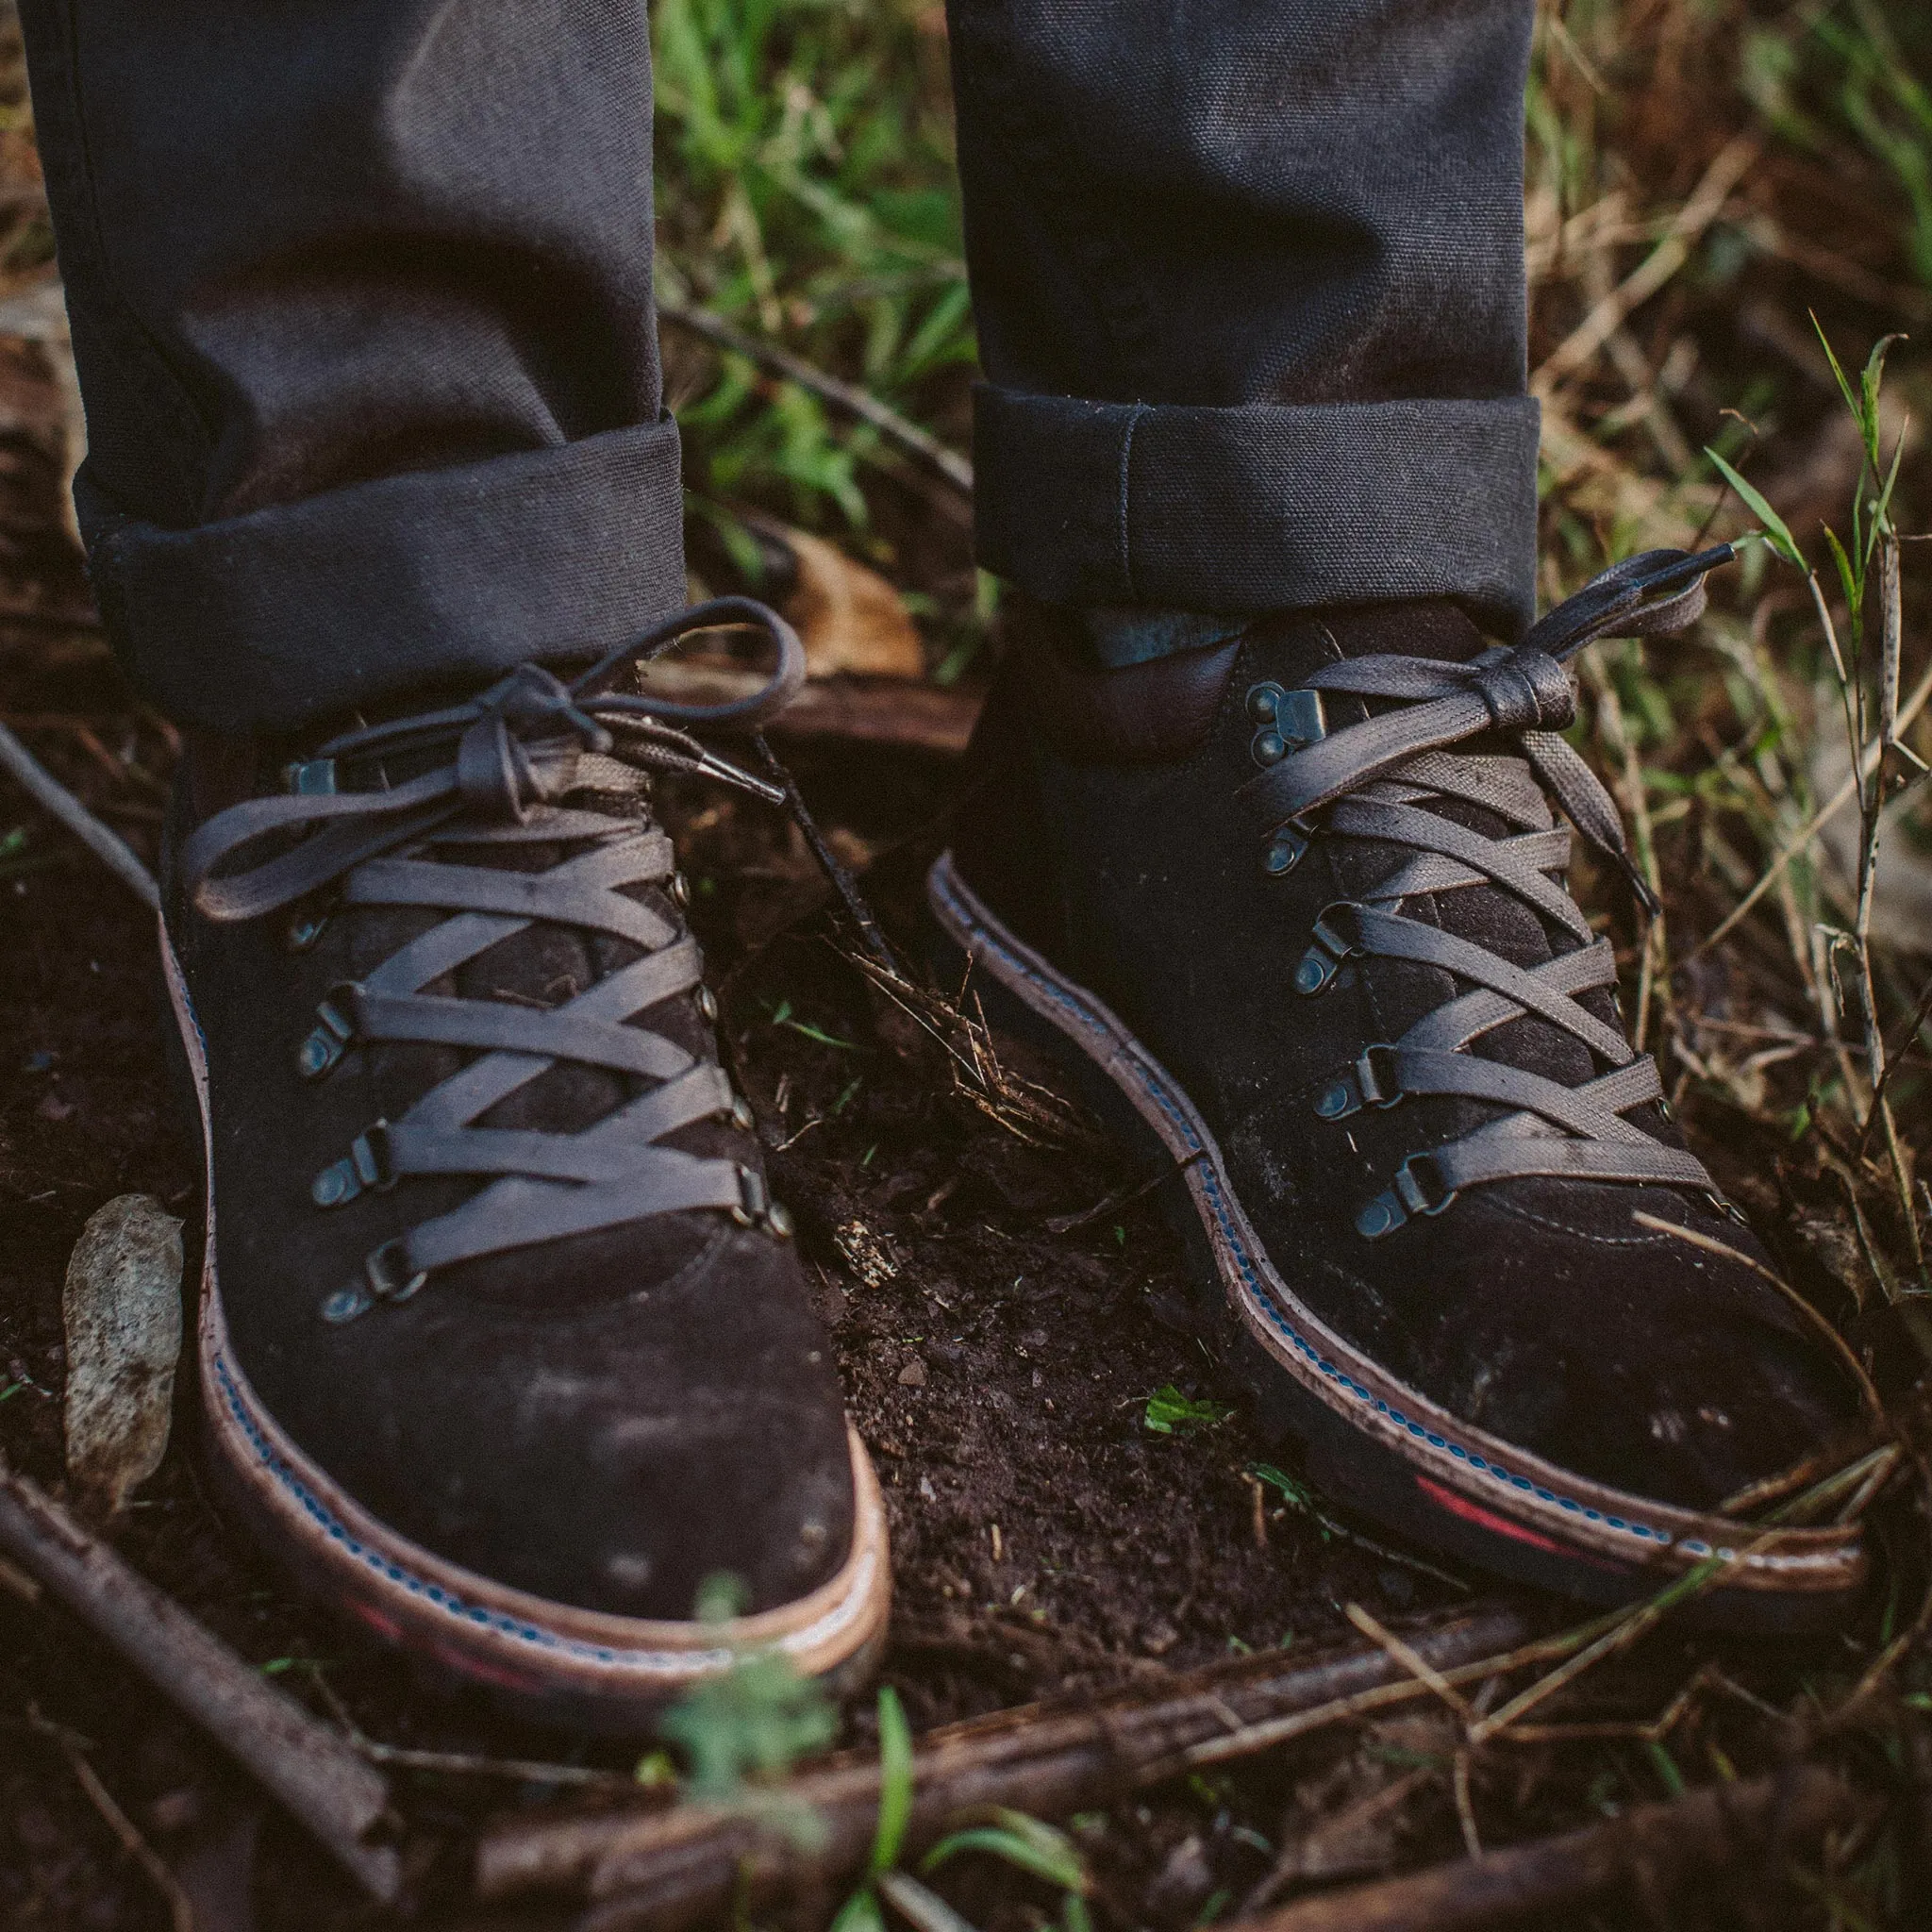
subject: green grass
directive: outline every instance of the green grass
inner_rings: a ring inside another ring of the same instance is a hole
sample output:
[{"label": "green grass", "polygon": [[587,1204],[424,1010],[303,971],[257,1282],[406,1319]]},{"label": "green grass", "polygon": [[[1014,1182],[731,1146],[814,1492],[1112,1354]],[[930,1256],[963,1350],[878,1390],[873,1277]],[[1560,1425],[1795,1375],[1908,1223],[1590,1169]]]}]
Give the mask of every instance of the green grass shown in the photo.
[{"label": "green grass", "polygon": [[[661,0],[654,14],[660,245],[663,286],[851,378],[917,416],[937,377],[974,358],[942,40],[933,29],[934,8],[905,0]],[[862,530],[870,521],[863,467],[885,459],[873,431],[830,420],[821,403],[793,385],[769,382],[741,358],[705,356],[677,366],[702,367],[691,392],[672,395],[701,487],[721,498],[766,500],[802,522]]]}]

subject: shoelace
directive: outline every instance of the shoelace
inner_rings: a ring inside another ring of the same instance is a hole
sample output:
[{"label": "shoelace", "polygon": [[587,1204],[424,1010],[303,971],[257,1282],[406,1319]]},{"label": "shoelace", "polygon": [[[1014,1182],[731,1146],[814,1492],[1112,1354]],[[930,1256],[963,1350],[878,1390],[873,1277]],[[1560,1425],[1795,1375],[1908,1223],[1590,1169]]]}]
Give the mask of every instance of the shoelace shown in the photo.
[{"label": "shoelace", "polygon": [[[692,991],[707,1020],[716,1014],[692,936],[623,891],[650,884],[681,897],[671,841],[644,811],[625,816],[558,803],[574,792],[638,793],[650,770],[701,774],[782,806],[788,791],[713,755],[686,726],[754,726],[791,701],[806,675],[802,645],[781,617],[751,599],[724,598],[683,611],[620,647],[568,684],[541,666],[525,665],[468,703],[341,734],[288,774],[289,794],[249,800],[218,813],[184,841],[179,869],[192,904],[223,924],[259,918],[334,886],[343,906],[430,908],[450,914],[359,980],[333,988],[294,1053],[305,1078],[325,1079],[352,1050],[383,1042],[434,1042],[476,1056],[420,1097],[397,1122],[375,1121],[312,1184],[316,1206],[328,1208],[414,1175],[472,1176],[486,1183],[460,1206],[380,1244],[321,1310],[333,1323],[413,1296],[435,1271],[489,1255],[682,1210],[714,1208],[782,1237],[791,1224],[754,1168],[658,1144],[669,1134],[710,1116],[752,1123],[722,1067],[628,1020],[648,1008]],[[549,1010],[492,999],[431,996],[421,990],[539,920],[629,941],[639,957]],[[761,690],[730,703],[702,708],[603,690],[609,678],[693,631],[723,625],[756,626],[775,645],[777,664]],[[479,1128],[476,1120],[560,1060],[653,1081],[646,1091],[577,1133]],[[459,862],[463,850],[534,842],[567,844],[575,855],[535,874]],[[287,848],[244,870],[216,871],[262,839]],[[296,942],[313,939],[316,921],[297,922]],[[414,774],[390,785],[390,767]]]},{"label": "shoelace", "polygon": [[[1727,544],[1697,555],[1654,550],[1611,567],[1541,619],[1518,643],[1460,663],[1387,654],[1322,666],[1295,691],[1262,683],[1247,693],[1261,774],[1241,789],[1264,839],[1263,870],[1275,876],[1292,870],[1316,836],[1365,839],[1407,849],[1407,858],[1361,899],[1332,902],[1319,916],[1292,983],[1302,996],[1321,996],[1354,958],[1400,959],[1441,968],[1465,987],[1391,1042],[1373,1043],[1319,1089],[1314,1111],[1331,1123],[1413,1095],[1451,1095],[1510,1109],[1457,1140],[1411,1154],[1357,1219],[1358,1233],[1377,1240],[1417,1216],[1441,1214],[1466,1188],[1537,1175],[1660,1184],[1717,1195],[1704,1165],[1624,1117],[1664,1095],[1656,1065],[1577,999],[1616,983],[1614,946],[1595,936],[1562,883],[1572,841],[1551,813],[1549,793],[1581,835],[1620,867],[1650,911],[1656,901],[1630,858],[1614,802],[1559,732],[1575,719],[1575,694],[1564,663],[1594,640],[1679,631],[1704,611],[1706,575],[1733,557]],[[1480,887],[1501,888],[1576,942],[1542,964],[1524,969],[1477,943],[1401,913],[1403,900]],[[1575,1087],[1469,1051],[1489,1033],[1531,1014],[1583,1044],[1607,1070]],[[1492,839],[1429,808],[1433,801],[1471,804],[1501,818],[1513,831]],[[1372,700],[1372,716],[1330,732],[1323,707],[1324,692]],[[1523,755],[1453,751],[1463,741],[1499,734]]]}]

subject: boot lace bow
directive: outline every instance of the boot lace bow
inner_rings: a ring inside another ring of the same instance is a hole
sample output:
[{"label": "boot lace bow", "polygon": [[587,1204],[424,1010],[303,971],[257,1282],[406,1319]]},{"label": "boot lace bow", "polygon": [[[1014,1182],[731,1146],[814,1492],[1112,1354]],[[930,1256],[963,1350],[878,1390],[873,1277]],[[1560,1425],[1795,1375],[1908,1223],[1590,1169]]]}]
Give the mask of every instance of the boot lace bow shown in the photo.
[{"label": "boot lace bow", "polygon": [[[312,1181],[314,1204],[330,1208],[413,1175],[463,1176],[482,1183],[461,1205],[381,1243],[321,1307],[329,1322],[351,1321],[377,1303],[408,1300],[438,1269],[515,1248],[687,1209],[714,1208],[783,1235],[790,1223],[755,1168],[663,1145],[664,1137],[706,1118],[729,1117],[747,1129],[752,1116],[719,1065],[631,1021],[649,1007],[693,991],[707,1020],[716,1015],[691,934],[625,890],[648,885],[682,901],[671,841],[645,811],[590,808],[572,794],[641,794],[652,770],[702,774],[781,805],[788,791],[716,756],[691,734],[694,725],[753,729],[793,697],[806,674],[800,640],[776,613],[747,598],[723,598],[679,613],[615,650],[571,682],[526,663],[469,702],[345,732],[288,771],[286,794],[251,799],[216,814],[183,841],[179,871],[190,904],[217,924],[255,920],[330,891],[340,906],[430,908],[448,914],[359,979],[332,988],[294,1054],[304,1079],[325,1080],[353,1051],[384,1042],[426,1042],[469,1052],[467,1064],[420,1096],[396,1122],[375,1121]],[[423,991],[538,921],[624,941],[637,957],[550,1008]],[[696,630],[726,625],[755,626],[775,646],[776,663],[761,689],[729,703],[700,707],[608,690],[610,679]],[[649,1084],[592,1124],[575,1134],[477,1126],[479,1118],[560,1061],[596,1068]],[[536,873],[464,861],[520,842],[562,845],[568,856]],[[322,918],[298,909],[291,943],[312,943]],[[258,845],[270,855],[238,864]]]}]

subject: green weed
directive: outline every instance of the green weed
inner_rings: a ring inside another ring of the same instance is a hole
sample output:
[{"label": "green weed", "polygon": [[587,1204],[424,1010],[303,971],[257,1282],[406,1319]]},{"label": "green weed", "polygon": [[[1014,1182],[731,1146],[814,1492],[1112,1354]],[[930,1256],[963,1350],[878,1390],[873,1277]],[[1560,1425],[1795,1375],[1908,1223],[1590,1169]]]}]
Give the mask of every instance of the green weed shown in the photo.
[{"label": "green weed", "polygon": [[1232,1405],[1207,1399],[1191,1399],[1182,1394],[1174,1384],[1167,1384],[1146,1399],[1142,1422],[1147,1430],[1164,1435],[1188,1434],[1198,1428],[1214,1427],[1224,1423],[1235,1412]]},{"label": "green weed", "polygon": [[[788,1657],[776,1649],[753,1649],[735,1654],[729,1668],[701,1681],[658,1719],[658,1733],[684,1755],[687,1793],[695,1800],[744,1812],[808,1851],[823,1843],[824,1826],[817,1814],[769,1788],[800,1758],[827,1747],[837,1736],[838,1713],[819,1684],[801,1676]],[[722,1627],[742,1610],[746,1595],[739,1578],[724,1575],[709,1578],[698,1592],[698,1621]],[[662,1781],[655,1754],[639,1764],[641,1781]]]},{"label": "green weed", "polygon": [[[663,0],[653,9],[661,275],[666,287],[858,381],[915,417],[934,377],[972,361],[973,344],[942,45],[928,8],[902,0]],[[718,357],[692,393],[675,396],[692,473],[718,495],[779,499],[803,523],[834,516],[855,529],[869,521],[858,469],[883,458],[874,431],[830,421],[819,401],[791,384],[769,382],[741,358]]]}]

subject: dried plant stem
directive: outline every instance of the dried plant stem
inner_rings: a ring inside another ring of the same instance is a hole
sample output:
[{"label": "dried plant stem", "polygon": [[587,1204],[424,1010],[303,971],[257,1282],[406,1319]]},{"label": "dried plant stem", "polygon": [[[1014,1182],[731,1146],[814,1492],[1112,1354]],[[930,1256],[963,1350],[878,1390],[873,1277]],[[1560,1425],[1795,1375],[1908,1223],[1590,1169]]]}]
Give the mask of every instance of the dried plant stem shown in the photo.
[{"label": "dried plant stem", "polygon": [[[1607,746],[1623,769],[1617,788],[1624,809],[1632,823],[1637,858],[1647,885],[1661,908],[1663,902],[1653,820],[1640,756],[1631,738],[1614,685],[1600,661],[1593,658],[1585,659],[1585,670],[1597,703],[1597,717]],[[1632,1041],[1640,1054],[1648,1048],[1653,1005],[1663,1005],[1659,1035],[1668,1028],[1668,944],[1666,916],[1661,910],[1648,922],[1644,931]]]},{"label": "dried plant stem", "polygon": [[1234,1922],[1227,1932],[1482,1932],[1501,1924],[1569,1924],[1580,1922],[1575,1907],[1641,1875],[1647,1889],[1733,1870],[1750,1859],[1776,1866],[1790,1849],[1816,1842],[1831,1826],[1858,1819],[1874,1808],[1835,1775],[1816,1766],[1799,1765],[1771,1775],[1701,1790],[1675,1801],[1638,1807],[1620,1817],[1568,1833],[1364,1886],[1320,1894],[1264,1916]]},{"label": "dried plant stem", "polygon": [[1882,1424],[1885,1421],[1884,1406],[1870,1377],[1839,1331],[1798,1291],[1771,1270],[1739,1249],[1698,1231],[1637,1209],[1631,1214],[1634,1224],[1668,1235],[1748,1268],[1778,1291],[1834,1352],[1854,1377],[1871,1415]]},{"label": "dried plant stem", "polygon": [[29,1724],[57,1746],[86,1795],[127,1855],[133,1858],[168,1905],[173,1932],[195,1932],[196,1924],[191,1901],[176,1877],[119,1805],[92,1767],[75,1737],[64,1727],[49,1721],[30,1703],[26,1712]]},{"label": "dried plant stem", "polygon": [[159,892],[155,879],[136,854],[41,764],[11,731],[0,724],[0,768],[86,846],[154,912],[159,909]]},{"label": "dried plant stem", "polygon": [[1859,974],[1858,982],[1872,1099],[1859,1135],[1861,1148],[1869,1138],[1874,1119],[1882,1127],[1904,1224],[1915,1265],[1923,1276],[1925,1259],[1912,1199],[1910,1163],[1901,1141],[1886,1087],[1889,1068],[1873,973],[1870,937],[1890,756],[1898,752],[1899,713],[1898,691],[1902,648],[1902,618],[1899,540],[1894,530],[1884,528],[1879,537],[1881,658],[1879,685],[1878,758],[1866,791],[1860,792],[1864,837],[1861,842],[1856,938]]},{"label": "dried plant stem", "polygon": [[1690,196],[1672,220],[1669,230],[1641,266],[1593,307],[1582,323],[1557,345],[1532,378],[1531,391],[1541,396],[1563,378],[1588,367],[1625,319],[1640,306],[1663,288],[1690,258],[1691,245],[1721,211],[1729,193],[1756,158],[1760,146],[1755,134],[1736,137],[1712,161]]},{"label": "dried plant stem", "polygon": [[[1865,746],[1854,768],[1828,800],[1816,809],[1780,851],[1748,893],[1690,956],[1694,960],[1725,939],[1784,874],[1790,862],[1810,846],[1824,827],[1858,794],[1864,776],[1878,764],[1880,748],[1874,744]],[[1907,730],[1932,699],[1932,665],[1928,667],[1898,710],[1898,731]]]},{"label": "dried plant stem", "polygon": [[402,1890],[401,1863],[395,1847],[373,1841],[391,1818],[387,1782],[328,1727],[251,1669],[184,1608],[133,1570],[30,1482],[0,1462],[0,1547],[119,1651],[245,1766],[375,1898],[391,1903]]},{"label": "dried plant stem", "polygon": [[744,332],[708,308],[659,295],[656,308],[660,319],[704,337],[717,346],[746,358],[876,429],[880,434],[969,498],[974,491],[974,471],[970,461],[869,392],[830,375],[778,345]]},{"label": "dried plant stem", "polygon": [[[1133,1689],[1074,1706],[1031,1707],[946,1727],[922,1740],[914,1759],[914,1804],[908,1846],[930,1844],[964,1809],[994,1802],[1049,1818],[1116,1797],[1186,1770],[1194,1753],[1215,1751],[1218,1761],[1268,1748],[1284,1718],[1310,1729],[1352,1716],[1365,1694],[1396,1704],[1429,1692],[1378,1645],[1303,1664],[1276,1655],[1230,1659],[1150,1689]],[[741,1895],[748,1910],[806,1886],[842,1883],[862,1866],[873,1840],[881,1783],[877,1757],[855,1755],[800,1774],[783,1789],[817,1812],[826,1831],[821,1849],[809,1855],[738,1814],[689,1806],[652,1817],[632,1810],[563,1818],[509,1816],[485,1833],[477,1854],[476,1889],[485,1901],[533,1890],[590,1893],[600,1902],[589,1923],[605,1932],[630,1925],[664,1932],[715,1917]],[[1525,1623],[1513,1611],[1490,1610],[1405,1640],[1436,1671],[1469,1681],[1468,1671],[1493,1674],[1497,1648],[1523,1641]],[[1529,1658],[1552,1655],[1548,1641],[1529,1646]]]}]

